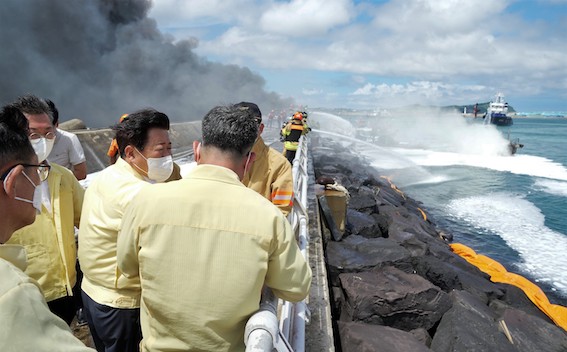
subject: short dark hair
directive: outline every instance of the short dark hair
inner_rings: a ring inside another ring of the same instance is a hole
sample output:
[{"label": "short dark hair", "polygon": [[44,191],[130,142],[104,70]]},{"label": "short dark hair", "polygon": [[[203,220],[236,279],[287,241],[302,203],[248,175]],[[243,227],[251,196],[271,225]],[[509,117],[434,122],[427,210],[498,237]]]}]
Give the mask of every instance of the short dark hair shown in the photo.
[{"label": "short dark hair", "polygon": [[57,125],[58,123],[59,118],[59,114],[58,110],[55,105],[53,101],[49,99],[45,99],[45,101],[47,104],[51,113],[50,113],[52,120],[53,125]]},{"label": "short dark hair", "polygon": [[204,146],[212,146],[226,152],[231,152],[240,156],[244,156],[252,147],[258,135],[258,126],[251,109],[243,109],[236,105],[230,105],[226,106],[218,106],[210,110],[203,119],[202,124],[202,137]]},{"label": "short dark hair", "polygon": [[253,116],[256,120],[258,125],[260,125],[262,121],[262,114],[259,108],[255,103],[247,102],[241,102],[237,104],[235,104],[236,107],[248,109],[250,110]]},{"label": "short dark hair", "polygon": [[0,110],[0,176],[6,171],[6,166],[10,167],[9,163],[29,163],[35,154],[34,150],[31,145],[28,136],[29,132],[28,127],[28,121],[19,109],[12,104],[4,106]]},{"label": "short dark hair", "polygon": [[167,115],[150,108],[151,109],[143,109],[130,114],[121,122],[113,126],[112,128],[116,133],[115,137],[118,145],[119,151],[121,156],[124,157],[124,150],[127,145],[132,145],[140,151],[142,151],[148,139],[148,132],[151,128],[155,128],[169,130],[170,126],[170,122]]},{"label": "short dark hair", "polygon": [[19,97],[13,104],[23,113],[35,115],[44,113],[48,115],[52,124],[54,124],[54,118],[48,105],[45,100],[42,99],[30,94]]}]

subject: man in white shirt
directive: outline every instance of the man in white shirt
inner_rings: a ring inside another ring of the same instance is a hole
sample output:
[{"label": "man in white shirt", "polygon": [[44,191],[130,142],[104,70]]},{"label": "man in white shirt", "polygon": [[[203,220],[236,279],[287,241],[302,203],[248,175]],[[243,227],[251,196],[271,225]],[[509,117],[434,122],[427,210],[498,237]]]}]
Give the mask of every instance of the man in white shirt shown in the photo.
[{"label": "man in white shirt", "polygon": [[[49,162],[58,164],[72,171],[76,178],[79,180],[85,179],[87,174],[86,161],[83,149],[78,137],[74,134],[57,128],[55,133],[56,137],[52,150],[47,159]],[[53,124],[58,128],[58,123],[59,115],[54,103],[50,99],[45,99],[45,102],[49,105],[52,115]]]}]

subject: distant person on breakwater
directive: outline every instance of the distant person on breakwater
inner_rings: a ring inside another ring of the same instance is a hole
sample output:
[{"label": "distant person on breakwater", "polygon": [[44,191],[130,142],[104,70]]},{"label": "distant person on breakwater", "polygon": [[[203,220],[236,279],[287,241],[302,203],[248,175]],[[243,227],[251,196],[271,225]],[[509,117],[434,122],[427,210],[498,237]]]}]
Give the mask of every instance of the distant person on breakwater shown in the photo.
[{"label": "distant person on breakwater", "polygon": [[292,206],[293,188],[292,171],[290,165],[282,154],[265,144],[261,136],[265,126],[262,122],[262,115],[260,110],[256,104],[248,102],[242,102],[235,105],[238,107],[249,109],[258,127],[258,135],[251,152],[255,153],[255,160],[249,168],[249,172],[245,174],[242,183],[246,186],[254,190],[269,200],[280,209],[286,217],[291,210]]},{"label": "distant person on breakwater", "polygon": [[92,351],[74,336],[65,322],[49,310],[39,284],[23,272],[27,265],[26,252],[23,246],[11,244],[5,244],[16,230],[33,223],[41,208],[41,197],[40,184],[50,167],[46,165],[40,165],[28,138],[28,122],[20,110],[12,105],[3,107],[0,111],[0,210],[2,217],[0,224],[0,303],[0,351],[45,351],[49,350],[68,351]]},{"label": "distant person on breakwater", "polygon": [[282,128],[281,134],[284,139],[284,154],[287,159],[289,163],[293,163],[294,158],[299,145],[299,140],[301,136],[306,134],[310,130],[304,122],[304,114],[298,111],[293,115],[291,120]]},{"label": "distant person on breakwater", "polygon": [[84,190],[72,172],[66,168],[55,163],[51,163],[46,160],[52,149],[56,131],[49,107],[44,100],[32,95],[19,97],[14,104],[23,114],[27,118],[29,126],[29,139],[36,153],[39,163],[47,166],[46,171],[38,187],[41,192],[40,213],[36,218],[34,223],[15,232],[8,243],[23,245],[26,249],[29,262],[25,272],[39,283],[51,310],[70,325],[76,313],[77,303],[73,293],[77,282],[76,264],[77,260],[75,233],[75,226],[79,226]]},{"label": "distant person on breakwater", "polygon": [[78,180],[82,180],[86,178],[87,172],[86,161],[83,148],[78,138],[75,134],[59,129],[59,113],[54,103],[48,99],[44,99],[50,109],[50,113],[55,127],[55,136],[53,148],[47,158],[48,161],[65,167],[72,171],[75,176]]},{"label": "distant person on breakwater", "polygon": [[280,211],[269,201],[240,182],[255,158],[252,148],[258,135],[258,124],[250,110],[231,105],[214,107],[202,120],[202,143],[192,143],[198,166],[185,178],[172,184],[162,184],[142,189],[125,213],[118,241],[118,268],[131,280],[140,277],[143,301],[141,312],[143,338],[141,351],[213,351],[244,350],[244,332],[246,321],[258,310],[262,288],[265,284],[279,297],[289,301],[300,301],[308,295],[311,279],[311,270],[299,250],[289,223]]},{"label": "distant person on breakwater", "polygon": [[275,114],[275,110],[272,109],[269,114],[268,117],[268,126],[266,127],[270,128],[274,127],[274,121],[276,118]]},{"label": "distant person on breakwater", "polygon": [[[89,186],[86,192],[79,235],[79,258],[84,275],[81,287],[85,314],[98,352],[121,352],[138,351],[141,333],[139,321],[140,307],[140,283],[137,277],[127,278],[117,269],[116,250],[117,237],[122,225],[123,215],[128,206],[141,189],[168,180],[173,172],[173,164],[169,134],[170,122],[167,115],[152,109],[145,109],[131,114],[113,127],[120,156],[114,164],[101,171]],[[146,204],[149,208],[154,205]]]}]

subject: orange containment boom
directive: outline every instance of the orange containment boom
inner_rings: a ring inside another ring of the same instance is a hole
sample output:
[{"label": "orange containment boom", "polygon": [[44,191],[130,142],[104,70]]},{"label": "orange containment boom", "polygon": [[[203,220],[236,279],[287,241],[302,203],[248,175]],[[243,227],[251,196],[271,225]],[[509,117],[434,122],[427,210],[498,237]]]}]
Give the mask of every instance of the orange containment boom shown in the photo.
[{"label": "orange containment boom", "polygon": [[513,285],[523,290],[529,299],[543,312],[559,326],[567,331],[567,307],[551,304],[543,291],[536,285],[520,275],[508,272],[500,263],[486,256],[478,254],[471,248],[462,244],[455,243],[450,245],[453,252],[461,256],[468,262],[472,264],[491,277],[491,281]]}]

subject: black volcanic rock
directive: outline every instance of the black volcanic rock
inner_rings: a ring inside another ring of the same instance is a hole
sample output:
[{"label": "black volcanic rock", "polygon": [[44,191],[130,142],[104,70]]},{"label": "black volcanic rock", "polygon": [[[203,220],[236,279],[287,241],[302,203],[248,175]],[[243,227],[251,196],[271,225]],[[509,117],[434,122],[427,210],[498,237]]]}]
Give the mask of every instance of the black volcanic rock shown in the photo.
[{"label": "black volcanic rock", "polygon": [[369,215],[352,209],[347,209],[347,228],[350,234],[359,235],[367,238],[388,237],[388,224],[386,219],[376,214]]},{"label": "black volcanic rock", "polygon": [[397,207],[390,205],[383,205],[378,207],[379,214],[388,215],[392,220],[391,226],[397,227],[403,230],[425,235],[432,237],[437,239],[438,235],[437,231],[434,225],[424,220],[421,215],[409,212],[407,208],[401,206]]},{"label": "black volcanic rock", "polygon": [[419,328],[415,329],[410,331],[410,332],[418,341],[422,342],[425,346],[430,347],[432,339],[428,331],[422,328]]},{"label": "black volcanic rock", "polygon": [[345,301],[341,313],[341,320],[358,321],[372,324],[385,325],[408,331],[419,328],[428,330],[434,326],[451,306],[450,300],[447,294],[420,276],[406,273],[393,267],[389,266],[370,272],[340,274],[339,278],[345,294]]},{"label": "black volcanic rock", "polygon": [[382,237],[387,238],[389,237],[389,226],[391,221],[389,217],[389,216],[381,214],[371,214],[375,221],[378,225],[379,226]]},{"label": "black volcanic rock", "polygon": [[415,234],[409,232],[405,232],[398,229],[394,230],[388,230],[388,237],[389,239],[398,243],[405,248],[410,252],[412,257],[420,257],[428,253],[428,245],[425,243],[419,240]]},{"label": "black volcanic rock", "polygon": [[442,352],[483,351],[498,351],[507,352],[518,351],[513,344],[509,342],[504,333],[500,332],[497,322],[497,315],[486,306],[481,300],[465,291],[453,291],[450,296],[453,302],[453,306],[448,312],[444,314],[434,336],[430,347],[433,351]]},{"label": "black volcanic rock", "polygon": [[531,302],[524,292],[519,288],[510,284],[498,283],[505,295],[499,299],[501,300],[492,300],[490,303],[490,307],[498,313],[499,312],[509,308],[516,308],[535,316],[549,323],[553,323],[551,319]]},{"label": "black volcanic rock", "polygon": [[[332,156],[327,151],[319,158],[313,153],[315,174],[322,169],[349,190],[350,199],[347,211],[347,231],[341,241],[328,241],[326,249],[327,270],[331,284],[333,318],[339,325],[339,337],[343,351],[418,351],[430,349],[437,352],[486,351],[567,351],[566,333],[532,303],[522,291],[514,286],[490,281],[490,277],[452,251],[448,244],[454,235],[439,230],[421,203],[410,198],[382,177],[359,156],[343,152]],[[510,342],[500,321],[504,321],[514,343]],[[412,335],[410,339],[405,331],[411,331]]]},{"label": "black volcanic rock", "polygon": [[377,238],[369,239],[355,235],[351,235],[341,242],[329,242],[326,248],[327,263],[329,270],[330,279],[333,286],[339,286],[338,275],[342,273],[368,271],[395,263],[399,266],[404,267],[409,267],[411,262],[411,255],[405,248],[394,242],[384,238]]},{"label": "black volcanic rock", "polygon": [[[413,257],[415,271],[420,275],[447,292],[454,290],[465,290],[473,294],[486,304],[489,299],[498,299],[504,296],[504,292],[500,288],[500,286],[489,281],[485,274],[473,267],[470,272],[463,270],[447,262],[431,256]],[[473,269],[477,271],[475,276]]]},{"label": "black volcanic rock", "polygon": [[515,345],[519,351],[534,352],[554,352],[567,351],[567,333],[559,327],[534,316],[526,313],[518,309],[511,308],[506,310],[498,317],[505,322]]},{"label": "black volcanic rock", "polygon": [[349,199],[348,208],[351,209],[368,214],[375,213],[378,211],[376,200],[373,190],[367,187],[363,187],[355,191],[350,192],[351,198]]},{"label": "black volcanic rock", "polygon": [[411,333],[389,327],[383,326],[366,324],[355,322],[345,322],[339,321],[338,323],[341,340],[342,352],[374,352],[378,351],[383,352],[426,352],[431,350],[415,337]]},{"label": "black volcanic rock", "polygon": [[380,192],[376,195],[378,205],[388,205],[398,207],[400,207],[404,201],[400,193],[395,192],[392,188],[384,184],[380,189]]}]

